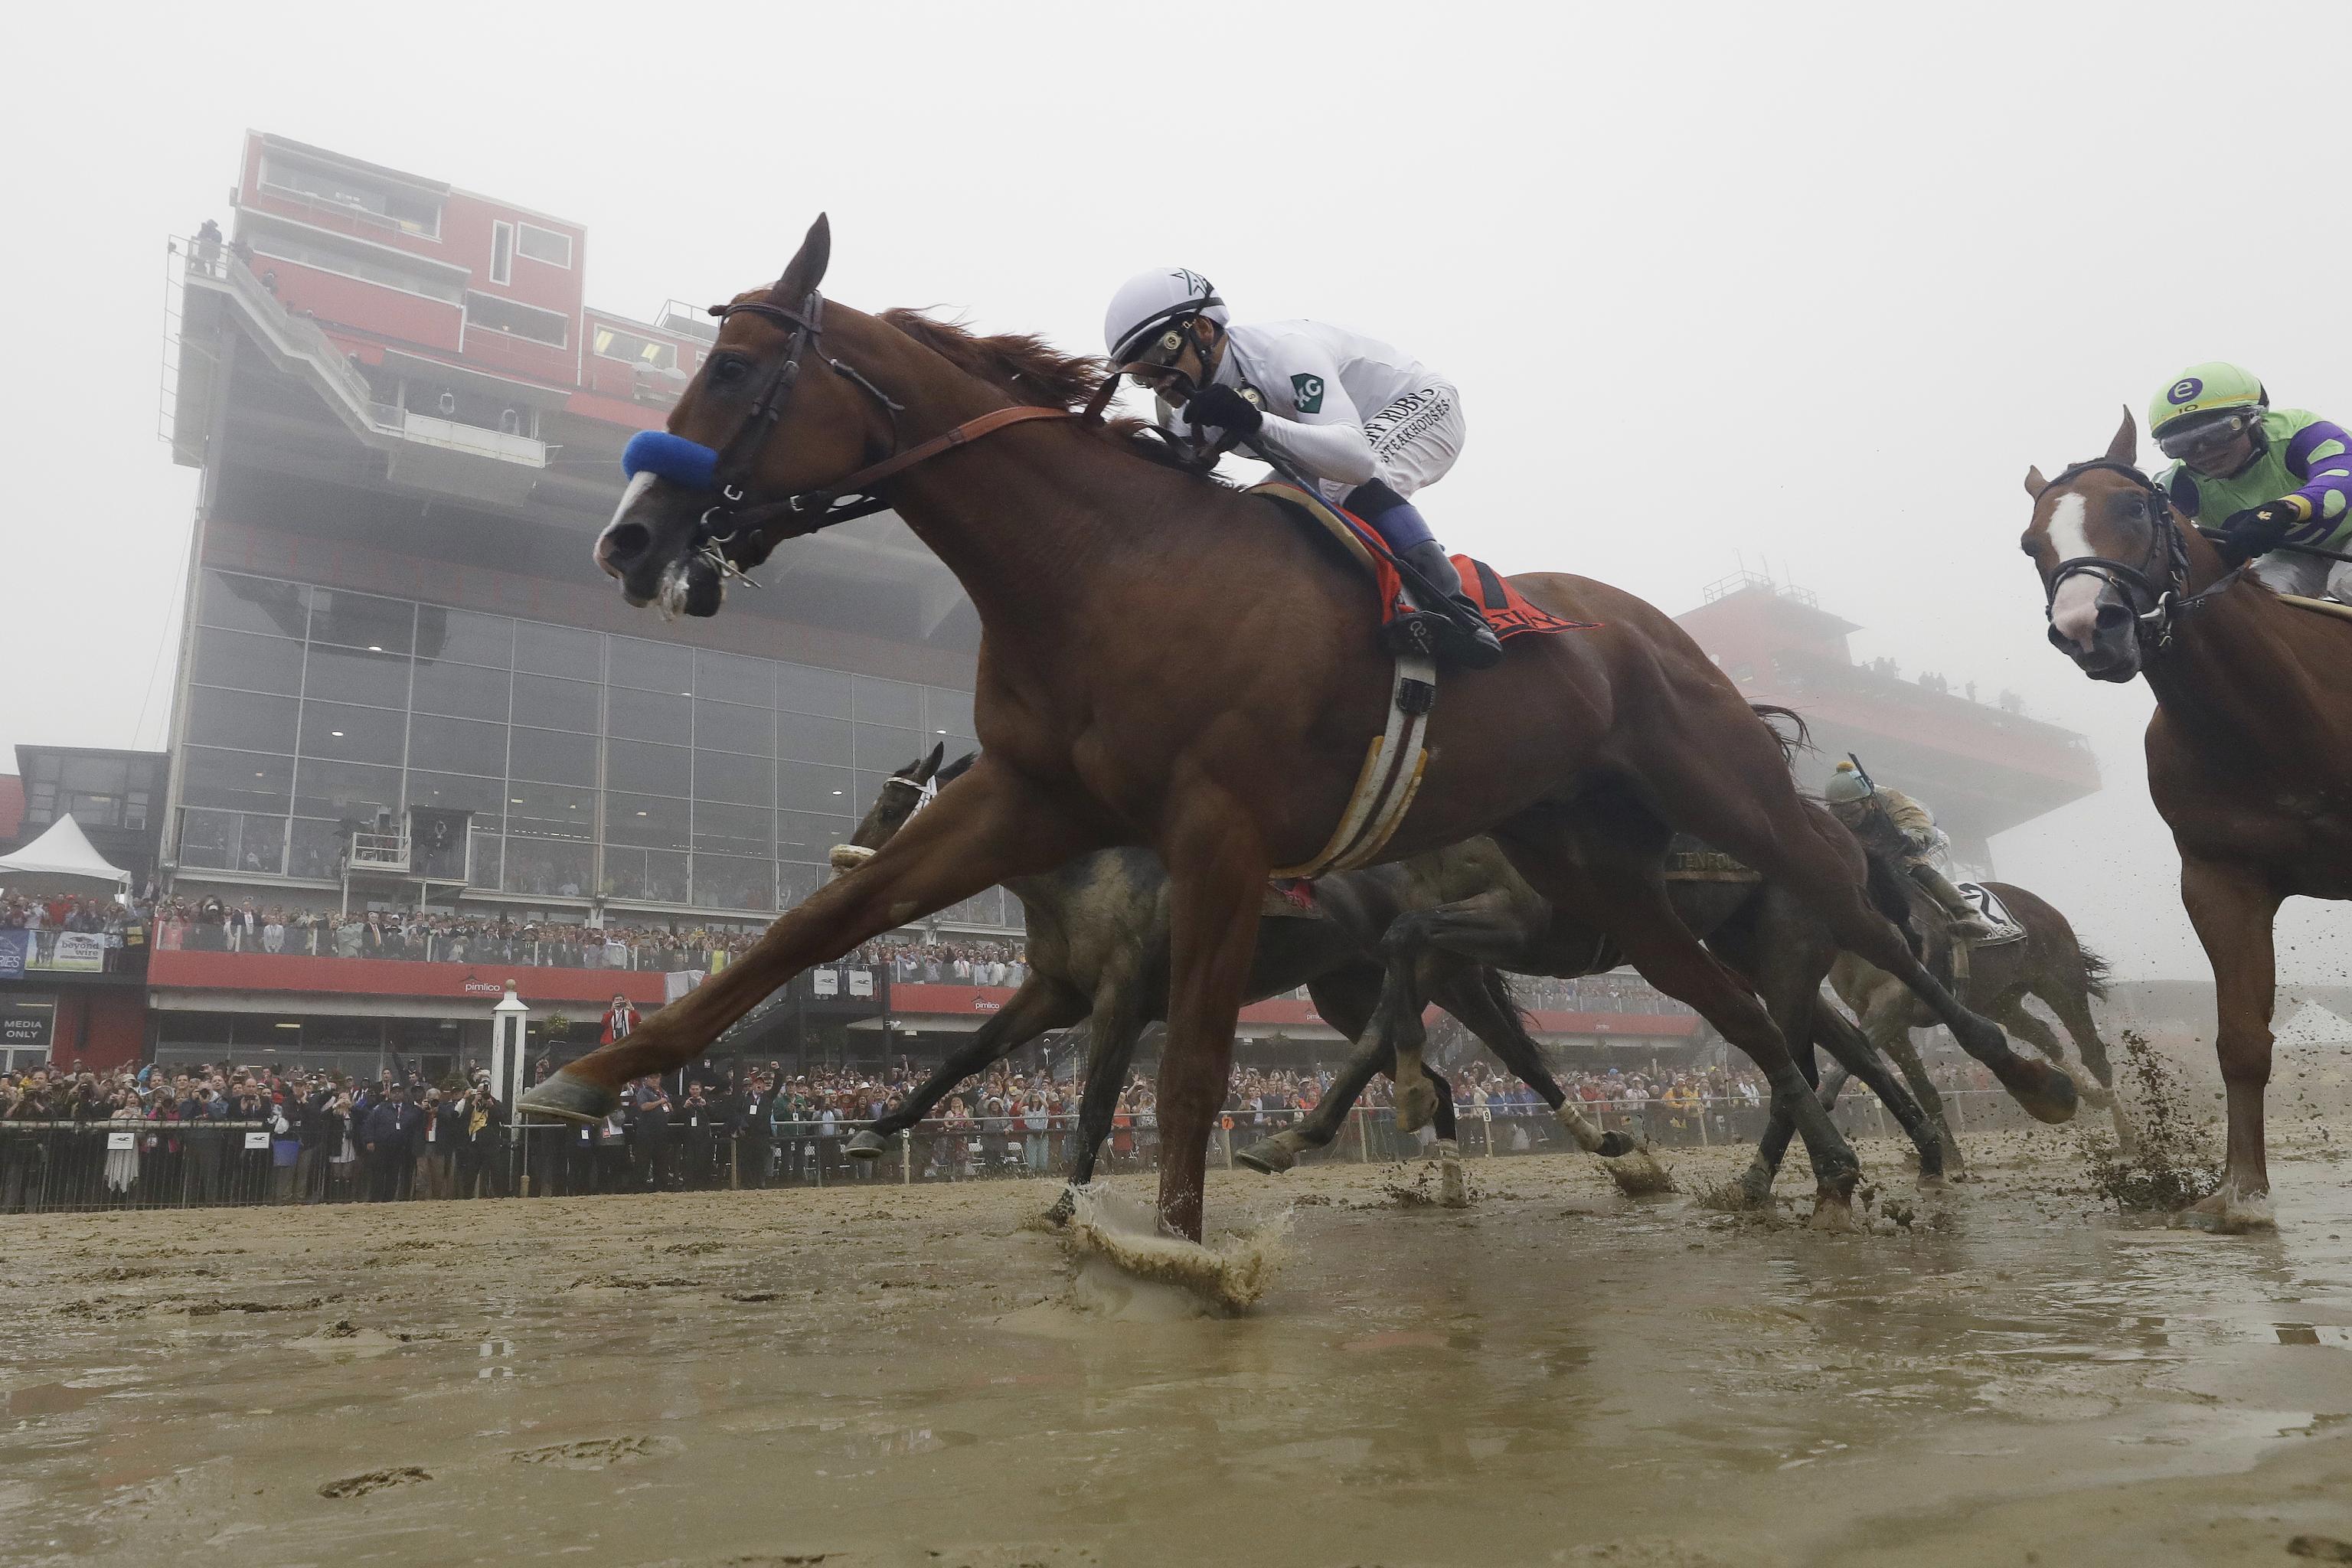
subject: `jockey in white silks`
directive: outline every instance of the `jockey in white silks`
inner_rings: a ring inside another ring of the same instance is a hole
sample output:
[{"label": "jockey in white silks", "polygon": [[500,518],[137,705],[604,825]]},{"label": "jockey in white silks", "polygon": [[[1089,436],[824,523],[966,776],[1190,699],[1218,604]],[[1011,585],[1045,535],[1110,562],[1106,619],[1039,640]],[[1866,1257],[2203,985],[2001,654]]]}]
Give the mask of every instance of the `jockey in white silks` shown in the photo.
[{"label": "jockey in white silks", "polygon": [[1313,320],[1236,326],[1209,280],[1186,268],[1160,268],[1135,275],[1118,289],[1107,313],[1105,336],[1109,358],[1158,395],[1160,425],[1212,447],[1232,437],[1255,455],[1313,480],[1327,501],[1343,507],[1376,530],[1399,559],[1421,575],[1445,601],[1417,607],[1445,614],[1462,636],[1454,656],[1470,668],[1487,668],[1502,658],[1502,648],[1477,602],[1462,593],[1458,573],[1410,498],[1448,473],[1466,435],[1459,394],[1450,382],[1386,342]]}]

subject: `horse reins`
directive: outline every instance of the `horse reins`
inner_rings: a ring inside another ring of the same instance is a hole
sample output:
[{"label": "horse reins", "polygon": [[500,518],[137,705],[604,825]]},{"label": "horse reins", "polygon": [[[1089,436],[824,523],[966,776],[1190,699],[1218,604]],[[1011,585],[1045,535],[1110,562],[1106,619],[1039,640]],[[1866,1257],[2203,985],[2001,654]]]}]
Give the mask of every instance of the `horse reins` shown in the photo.
[{"label": "horse reins", "polygon": [[[738,313],[761,317],[791,331],[783,356],[761,383],[742,422],[714,454],[710,483],[720,498],[698,518],[693,549],[723,574],[756,586],[744,572],[764,561],[777,542],[765,538],[763,526],[781,517],[805,521],[795,537],[887,510],[890,503],[875,488],[936,457],[1018,424],[1046,419],[1101,424],[1122,376],[1139,371],[1166,369],[1139,362],[1115,367],[1082,411],[1025,404],[992,410],[905,449],[898,416],[905,408],[854,366],[840,359],[823,358],[826,367],[861,390],[883,410],[891,429],[889,454],[827,486],[802,489],[773,501],[747,507],[754,468],[790,403],[810,353],[823,356],[824,301],[820,291],[812,289],[796,310],[770,297],[709,307],[709,313],[721,321]],[[1213,447],[1181,454],[1189,468],[1210,469],[1232,440]]]},{"label": "horse reins", "polygon": [[[2177,620],[2233,585],[2245,568],[2242,563],[2194,595],[2185,595],[2190,566],[2182,531],[2170,499],[2161,485],[2137,468],[2115,458],[2100,458],[2071,465],[2046,487],[2053,489],[2088,472],[2103,470],[2123,474],[2149,498],[2151,535],[2147,552],[2137,564],[2102,556],[2079,556],[2060,562],[2045,585],[2045,619],[2053,617],[2057,591],[2070,577],[2086,574],[2120,593],[2134,616],[2136,637],[2160,652],[2169,647]],[[2163,585],[2155,580],[2159,556],[2163,556]],[[2061,638],[2053,625],[2049,635],[2054,642]]]}]

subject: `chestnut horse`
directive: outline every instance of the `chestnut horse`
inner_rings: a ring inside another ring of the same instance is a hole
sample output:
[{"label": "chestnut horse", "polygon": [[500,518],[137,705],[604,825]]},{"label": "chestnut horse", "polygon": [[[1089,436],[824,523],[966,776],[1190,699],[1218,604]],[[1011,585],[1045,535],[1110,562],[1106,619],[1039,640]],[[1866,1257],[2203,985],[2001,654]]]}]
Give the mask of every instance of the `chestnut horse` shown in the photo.
[{"label": "chestnut horse", "polygon": [[2144,673],[2158,706],[2145,735],[2150,793],[2181,854],[2181,899],[2214,971],[2218,1006],[2217,1051],[2228,1104],[2224,1184],[2192,1211],[2194,1222],[2229,1232],[2273,1225],[2265,1158],[2263,1098],[2272,1063],[2275,912],[2287,896],[2352,900],[2352,699],[2344,673],[2352,664],[2352,624],[2289,606],[2242,570],[2232,570],[2136,465],[2137,428],[2128,409],[2105,455],[2044,479],[2037,467],[2024,480],[2034,507],[2021,543],[2042,578],[2052,641],[2094,679],[2122,682]]},{"label": "chestnut horse", "polygon": [[[1109,846],[1149,846],[1171,875],[1171,1001],[1161,1070],[1161,1217],[1175,1234],[1199,1238],[1207,1138],[1223,1098],[1268,871],[1314,858],[1340,819],[1390,705],[1393,663],[1375,639],[1366,576],[1272,503],[1143,457],[1134,427],[1076,416],[1100,369],[1024,338],[979,339],[906,311],[871,317],[822,299],[830,234],[822,217],[778,281],[722,307],[719,337],[632,479],[595,553],[629,600],[714,614],[728,571],[756,564],[776,543],[871,506],[887,504],[961,581],[983,626],[973,700],[982,759],[863,867],[782,915],[746,954],[631,1034],[533,1089],[522,1109],[545,1116],[601,1117],[627,1079],[689,1061],[727,1025],[803,968],[992,886]],[[1646,603],[1584,578],[1533,574],[1516,583],[1533,603],[1592,629],[1515,638],[1496,668],[1449,676],[1438,696],[1424,776],[1383,855],[1393,860],[1490,832],[1530,885],[1557,904],[1608,911],[1608,935],[1654,985],[1690,1005],[1754,1060],[1793,1110],[1825,1194],[1843,1202],[1858,1170],[1755,994],[1676,921],[1663,878],[1669,824],[1718,845],[1805,901],[1852,950],[1905,978],[2030,1110],[2050,1121],[2073,1114],[2072,1082],[2011,1050],[1999,1026],[1958,1005],[1866,898],[1860,852],[1824,835],[1801,805],[1773,732],[1685,632]]]}]

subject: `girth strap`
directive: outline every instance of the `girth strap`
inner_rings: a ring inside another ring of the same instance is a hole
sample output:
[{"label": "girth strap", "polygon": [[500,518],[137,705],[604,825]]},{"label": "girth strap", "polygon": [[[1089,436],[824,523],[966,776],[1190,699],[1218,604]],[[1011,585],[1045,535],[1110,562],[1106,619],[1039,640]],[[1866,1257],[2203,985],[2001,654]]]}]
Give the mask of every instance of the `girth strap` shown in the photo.
[{"label": "girth strap", "polygon": [[1322,850],[1307,862],[1272,872],[1276,878],[1310,878],[1370,864],[1392,837],[1417,793],[1427,760],[1423,741],[1437,689],[1434,658],[1424,652],[1407,652],[1396,657],[1388,716],[1382,734],[1372,741],[1341,821]]}]

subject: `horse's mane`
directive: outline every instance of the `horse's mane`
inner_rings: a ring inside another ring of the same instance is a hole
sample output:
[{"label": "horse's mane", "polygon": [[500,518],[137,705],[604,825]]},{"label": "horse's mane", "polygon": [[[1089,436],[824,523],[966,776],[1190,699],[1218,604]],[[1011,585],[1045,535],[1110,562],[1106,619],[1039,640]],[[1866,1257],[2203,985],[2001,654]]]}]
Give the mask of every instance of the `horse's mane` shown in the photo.
[{"label": "horse's mane", "polygon": [[1085,406],[1110,368],[1097,357],[1066,354],[1035,334],[1017,333],[982,336],[961,325],[905,308],[883,310],[879,319],[973,375],[1003,388],[1024,405],[1076,410]]},{"label": "horse's mane", "polygon": [[[961,325],[908,308],[883,310],[877,318],[967,373],[1002,389],[1022,404],[1079,412],[1088,405],[1113,367],[1100,357],[1066,354],[1038,336],[1031,333],[978,334]],[[1119,447],[1162,466],[1200,472],[1168,444],[1150,422],[1124,416],[1106,417],[1097,428]]]},{"label": "horse's mane", "polygon": [[1786,762],[1793,763],[1799,754],[1814,751],[1809,726],[1803,717],[1795,710],[1777,704],[1750,703],[1751,710],[1765,724],[1782,751]]}]

